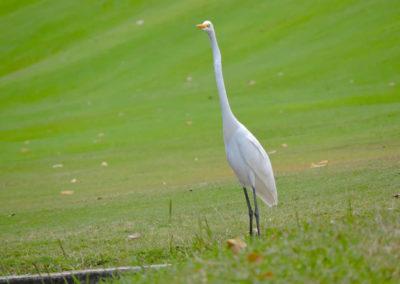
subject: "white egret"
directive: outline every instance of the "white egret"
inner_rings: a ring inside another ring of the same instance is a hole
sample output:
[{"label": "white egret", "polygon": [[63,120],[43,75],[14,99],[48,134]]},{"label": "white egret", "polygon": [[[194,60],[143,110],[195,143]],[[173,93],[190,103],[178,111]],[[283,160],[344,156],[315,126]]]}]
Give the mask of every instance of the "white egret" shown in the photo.
[{"label": "white egret", "polygon": [[246,188],[251,187],[253,191],[254,203],[254,215],[256,220],[258,236],[260,237],[259,213],[257,203],[257,196],[270,207],[278,204],[277,192],[272,167],[268,156],[266,152],[258,141],[248,129],[236,119],[231,110],[226,93],[222,72],[221,56],[217,41],[213,25],[210,21],[206,21],[196,26],[208,34],[212,48],[215,73],[222,113],[223,125],[223,134],[226,153],[228,162],[231,167],[237,176],[243,188],[247,204],[250,221],[250,236],[253,232],[253,212]]}]

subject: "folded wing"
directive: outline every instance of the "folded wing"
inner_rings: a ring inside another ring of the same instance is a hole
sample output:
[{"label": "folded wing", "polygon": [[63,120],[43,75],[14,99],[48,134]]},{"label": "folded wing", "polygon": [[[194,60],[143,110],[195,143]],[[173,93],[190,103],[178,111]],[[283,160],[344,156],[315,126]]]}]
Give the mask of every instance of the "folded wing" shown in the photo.
[{"label": "folded wing", "polygon": [[251,186],[254,186],[256,190],[257,196],[262,200],[269,206],[277,205],[278,203],[277,193],[275,181],[271,164],[269,158],[267,154],[261,145],[255,137],[246,129],[245,135],[238,135],[238,139],[237,141],[240,154],[245,162],[247,166],[254,176],[254,183],[256,183]]}]

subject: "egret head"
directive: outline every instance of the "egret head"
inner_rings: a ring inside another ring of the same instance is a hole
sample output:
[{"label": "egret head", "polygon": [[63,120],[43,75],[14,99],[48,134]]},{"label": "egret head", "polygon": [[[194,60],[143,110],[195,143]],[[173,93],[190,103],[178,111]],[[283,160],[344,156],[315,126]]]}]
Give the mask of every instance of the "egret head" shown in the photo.
[{"label": "egret head", "polygon": [[202,24],[196,25],[196,27],[202,29],[204,31],[209,32],[213,31],[213,25],[210,21],[206,20],[208,21],[204,21]]}]

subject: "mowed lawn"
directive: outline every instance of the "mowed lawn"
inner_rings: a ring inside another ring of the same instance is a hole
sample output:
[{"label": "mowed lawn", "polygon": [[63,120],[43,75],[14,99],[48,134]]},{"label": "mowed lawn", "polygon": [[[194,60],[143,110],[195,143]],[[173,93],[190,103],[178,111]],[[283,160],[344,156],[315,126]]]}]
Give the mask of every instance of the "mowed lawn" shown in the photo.
[{"label": "mowed lawn", "polygon": [[[234,281],[315,282],[397,282],[400,277],[400,200],[391,196],[400,192],[400,5],[397,0],[377,1],[204,1],[4,1],[0,3],[0,175],[0,275],[160,263],[173,263],[169,269],[128,276],[119,281],[168,282]],[[270,154],[277,181],[279,205],[271,209],[261,204],[262,241],[249,239],[247,208],[242,190],[226,161],[222,135],[221,115],[207,35],[194,27],[206,19],[213,21],[222,54],[225,83],[233,112],[253,133]],[[226,240],[240,236],[248,246],[238,256],[226,248]],[[128,241],[127,236],[136,232],[141,232],[142,238]],[[330,161],[326,167],[310,168],[324,159]],[[259,254],[260,259],[253,263],[247,257],[249,253]]]}]

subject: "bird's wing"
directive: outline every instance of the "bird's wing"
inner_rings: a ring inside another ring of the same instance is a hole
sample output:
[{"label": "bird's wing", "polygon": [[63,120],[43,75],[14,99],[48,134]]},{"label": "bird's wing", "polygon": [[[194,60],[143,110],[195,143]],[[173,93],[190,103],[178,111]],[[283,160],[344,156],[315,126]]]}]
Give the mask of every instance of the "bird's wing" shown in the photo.
[{"label": "bird's wing", "polygon": [[255,184],[252,186],[255,186],[257,195],[269,206],[277,205],[278,201],[277,197],[277,193],[272,167],[269,158],[267,154],[257,139],[246,129],[243,130],[242,135],[238,135],[237,142],[240,154],[247,165],[254,175],[254,180]]}]

